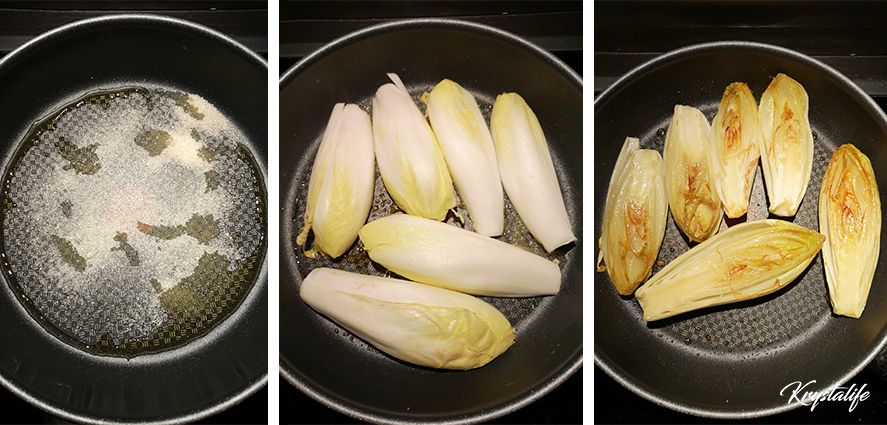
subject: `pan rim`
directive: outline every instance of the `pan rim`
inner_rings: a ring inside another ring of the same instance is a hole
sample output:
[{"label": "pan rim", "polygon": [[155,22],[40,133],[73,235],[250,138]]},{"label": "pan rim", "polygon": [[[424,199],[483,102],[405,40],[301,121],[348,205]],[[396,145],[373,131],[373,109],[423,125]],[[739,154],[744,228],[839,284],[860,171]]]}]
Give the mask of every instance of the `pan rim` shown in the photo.
[{"label": "pan rim", "polygon": [[[556,371],[540,385],[515,398],[493,407],[464,415],[453,415],[434,418],[424,418],[390,417],[371,411],[350,406],[317,389],[309,382],[296,375],[283,361],[279,359],[279,374],[291,385],[318,402],[340,413],[368,422],[390,424],[432,423],[445,424],[462,424],[488,421],[516,411],[537,400],[571,377],[582,366],[583,358],[581,341],[577,355],[566,363],[566,367]],[[488,35],[528,50],[543,60],[581,90],[583,85],[581,77],[574,71],[551,53],[535,44],[512,33],[486,25],[458,19],[438,18],[415,18],[398,20],[369,26],[347,34],[327,43],[300,60],[286,71],[279,79],[279,90],[282,91],[291,80],[317,61],[340,48],[369,37],[395,30],[425,28],[433,27],[460,30]]]},{"label": "pan rim", "polygon": [[[832,67],[812,57],[788,48],[771,44],[739,40],[728,40],[695,44],[667,52],[645,62],[632,69],[614,82],[597,96],[594,102],[595,110],[624,86],[644,72],[682,57],[716,50],[733,48],[764,52],[790,58],[813,67],[836,79],[863,101],[880,119],[882,125],[887,129],[887,115],[868,94],[843,74]],[[616,368],[599,355],[597,342],[595,344],[594,363],[625,388],[651,402],[678,412],[702,417],[722,419],[746,419],[768,416],[789,411],[802,405],[799,400],[791,401],[780,405],[743,411],[734,411],[723,409],[709,409],[696,407],[673,401],[645,389],[640,382],[635,382],[619,374]],[[846,373],[823,387],[828,388],[842,384],[855,376],[875,358],[887,345],[887,330],[883,330],[879,340],[871,349],[864,359]]]},{"label": "pan rim", "polygon": [[[227,35],[203,25],[182,19],[147,13],[125,13],[104,15],[75,21],[62,25],[37,35],[19,46],[0,59],[0,70],[16,65],[15,62],[35,48],[73,31],[98,25],[126,22],[139,22],[172,26],[185,29],[221,42],[260,66],[267,69],[267,61],[259,55]],[[125,420],[118,418],[109,420],[85,414],[75,413],[47,402],[19,387],[4,375],[0,373],[0,385],[18,397],[32,405],[48,413],[70,421],[95,424],[174,424],[186,422],[194,422],[224,411],[255,393],[267,383],[268,376],[267,371],[262,376],[248,381],[240,391],[227,395],[213,404],[190,411],[154,420],[141,421]],[[244,299],[244,303],[265,285],[267,289],[268,271],[268,254],[266,249],[261,270],[254,285]],[[264,173],[267,181],[267,162],[256,157],[256,162]],[[221,329],[227,319],[201,338],[209,336],[214,331]],[[187,347],[187,344],[172,351]],[[236,310],[228,320],[236,315]],[[155,354],[162,355],[170,351]],[[241,305],[238,310],[245,306]]]}]

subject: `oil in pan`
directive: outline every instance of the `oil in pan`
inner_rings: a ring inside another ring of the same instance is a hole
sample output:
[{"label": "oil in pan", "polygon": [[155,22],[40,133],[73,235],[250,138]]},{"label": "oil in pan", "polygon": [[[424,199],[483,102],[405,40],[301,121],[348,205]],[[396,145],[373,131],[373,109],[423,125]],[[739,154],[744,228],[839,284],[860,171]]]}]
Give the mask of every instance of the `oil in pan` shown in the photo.
[{"label": "oil in pan", "polygon": [[205,334],[238,308],[259,275],[266,248],[266,196],[262,171],[251,154],[246,136],[211,104],[199,96],[156,86],[144,86],[95,91],[69,104],[33,125],[5,169],[0,212],[2,271],[18,300],[45,329],[65,342],[93,354],[126,357],[176,348]]}]

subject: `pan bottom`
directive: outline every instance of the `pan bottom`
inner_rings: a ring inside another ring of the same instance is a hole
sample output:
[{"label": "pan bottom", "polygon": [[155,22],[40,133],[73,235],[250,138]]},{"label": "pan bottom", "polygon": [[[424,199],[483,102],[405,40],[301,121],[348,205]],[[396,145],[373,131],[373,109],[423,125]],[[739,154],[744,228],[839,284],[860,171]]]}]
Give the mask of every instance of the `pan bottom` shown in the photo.
[{"label": "pan bottom", "polygon": [[246,145],[250,143],[238,128],[202,97],[158,86],[134,86],[93,91],[57,110],[33,125],[5,169],[0,213],[2,270],[14,294],[34,319],[50,333],[69,344],[93,354],[128,357],[175,348],[200,337],[231,314],[240,305],[260,272],[265,242],[265,195],[262,172]]}]

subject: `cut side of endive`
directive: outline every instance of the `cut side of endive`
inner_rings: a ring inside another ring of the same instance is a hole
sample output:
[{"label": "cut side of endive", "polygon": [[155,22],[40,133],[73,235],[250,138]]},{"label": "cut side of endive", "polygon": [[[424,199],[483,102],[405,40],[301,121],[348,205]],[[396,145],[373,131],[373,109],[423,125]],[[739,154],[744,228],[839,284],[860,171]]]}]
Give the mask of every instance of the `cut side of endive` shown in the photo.
[{"label": "cut side of endive", "polygon": [[695,108],[682,105],[676,105],[666,133],[663,154],[665,173],[665,187],[670,209],[675,222],[682,232],[692,241],[698,242],[706,240],[718,231],[723,215],[721,203],[715,183],[715,176],[711,161],[711,127],[702,112]]},{"label": "cut side of endive", "polygon": [[572,230],[561,190],[546,140],[537,117],[521,96],[515,93],[506,93],[498,96],[493,107],[491,117],[491,131],[501,178],[505,191],[521,219],[535,239],[549,252],[576,240]]},{"label": "cut side of endive", "polygon": [[726,88],[712,124],[712,162],[714,173],[714,180],[725,214],[732,219],[747,214],[750,195],[760,154],[761,134],[758,122],[757,104],[751,91],[745,83],[732,83]]},{"label": "cut side of endive", "polygon": [[644,312],[644,319],[649,321],[662,319],[693,310],[751,299],[771,293],[787,285],[802,273],[820,250],[825,237],[820,233],[792,223],[775,219],[767,219],[741,223],[692,248],[664,267],[634,293]]},{"label": "cut side of endive", "polygon": [[668,208],[664,185],[662,158],[656,150],[639,149],[639,139],[627,137],[619,155],[609,185],[599,246],[598,271],[606,270],[612,282],[621,295],[631,295],[650,275],[664,238]]},{"label": "cut side of endive", "polygon": [[442,222],[401,214],[395,214],[369,222],[359,232],[361,241],[370,258],[399,275],[415,281],[471,294],[506,297],[524,297],[556,294],[559,290],[561,281],[560,269],[555,263],[514,246]]},{"label": "cut side of endive", "polygon": [[870,160],[853,145],[845,144],[835,150],[824,177],[819,200],[819,227],[826,238],[822,251],[830,299],[834,313],[859,319],[865,307],[879,257],[881,226],[881,208],[878,186]]},{"label": "cut side of endive", "polygon": [[484,366],[504,352],[514,343],[515,332],[508,320],[496,309],[482,300],[461,293],[402,280],[363,275],[327,268],[319,268],[312,271],[301,283],[300,296],[311,307],[382,351],[396,358],[417,365],[435,368],[465,370]]},{"label": "cut side of endive", "polygon": [[297,244],[304,247],[311,229],[315,232],[313,248],[305,252],[307,257],[314,258],[318,252],[336,258],[348,250],[357,238],[357,233],[366,221],[371,207],[375,177],[375,165],[372,132],[369,115],[356,105],[339,103],[334,106],[313,164],[308,188],[307,205],[304,215],[304,225],[297,239]]},{"label": "cut side of endive", "polygon": [[763,94],[758,111],[762,137],[760,152],[762,166],[769,203],[769,212],[779,216],[790,217],[795,215],[804,197],[811,176],[813,156],[813,137],[808,116],[809,106],[808,95],[801,84],[784,74],[777,74]]},{"label": "cut side of endive", "polygon": [[378,89],[372,102],[372,125],[376,156],[385,188],[400,208],[409,214],[437,220],[444,219],[448,211],[456,206],[455,194],[452,181],[443,156],[430,126],[414,102],[406,88],[396,74],[387,74],[393,83],[385,84]]},{"label": "cut side of endive", "polygon": [[504,221],[504,196],[491,135],[476,100],[469,92],[453,81],[446,79],[436,85],[430,93],[425,96],[426,110],[429,120],[461,199],[468,211],[476,232],[488,236],[498,236],[503,233]]}]

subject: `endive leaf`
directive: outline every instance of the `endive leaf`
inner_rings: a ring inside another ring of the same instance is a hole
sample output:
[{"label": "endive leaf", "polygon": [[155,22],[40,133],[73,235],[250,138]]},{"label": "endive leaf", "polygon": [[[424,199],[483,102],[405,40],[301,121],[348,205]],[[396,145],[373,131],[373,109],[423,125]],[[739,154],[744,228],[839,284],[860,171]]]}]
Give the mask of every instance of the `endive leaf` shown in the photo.
[{"label": "endive leaf", "polygon": [[832,308],[835,314],[859,318],[864,310],[872,282],[879,255],[881,227],[881,210],[879,192],[870,160],[853,145],[845,144],[835,150],[824,177],[819,200],[819,220],[820,230],[826,237],[822,252]]},{"label": "endive leaf", "polygon": [[372,202],[375,172],[372,132],[369,115],[356,105],[339,103],[334,106],[314,162],[309,182],[307,203],[302,231],[297,238],[297,244],[304,247],[309,231],[313,228],[315,236],[313,248],[305,253],[312,259],[319,251],[334,258],[341,255],[354,243],[358,231],[366,221]]},{"label": "endive leaf", "polygon": [[715,185],[714,172],[711,162],[711,127],[702,112],[695,108],[676,104],[673,116],[666,133],[663,154],[665,173],[665,186],[670,208],[675,222],[691,241],[704,241],[717,232],[723,215],[720,199]]},{"label": "endive leaf", "polygon": [[497,160],[504,189],[521,219],[535,239],[539,241],[548,252],[576,240],[572,230],[555,170],[544,134],[536,116],[521,96],[515,93],[506,93],[498,96],[493,107],[491,117],[491,131],[496,151]]},{"label": "endive leaf", "polygon": [[807,94],[801,84],[784,74],[779,73],[772,81],[761,97],[759,109],[759,122],[762,134],[760,151],[762,167],[769,201],[769,211],[777,216],[789,217],[795,215],[805,194],[812,170],[813,152],[813,138],[808,116],[809,103]]},{"label": "endive leaf", "polygon": [[415,281],[467,293],[478,295],[520,297],[556,294],[560,289],[561,275],[558,266],[553,262],[503,242],[440,222],[402,214],[395,214],[366,223],[359,233],[361,241],[371,259],[398,274]]},{"label": "endive leaf", "polygon": [[498,236],[503,233],[504,219],[504,198],[492,138],[476,101],[470,93],[453,81],[446,79],[436,85],[425,98],[426,112],[461,199],[464,203],[473,222],[475,231],[485,236]]},{"label": "endive leaf", "polygon": [[714,179],[724,211],[729,218],[736,218],[746,214],[757,165],[760,154],[759,150],[761,134],[758,122],[757,105],[751,91],[745,83],[732,83],[725,90],[716,115],[712,123],[713,141],[712,146]]},{"label": "endive leaf", "polygon": [[372,126],[375,143],[375,152],[384,185],[398,206],[407,213],[436,220],[442,220],[450,209],[455,207],[456,203],[453,184],[441,151],[429,125],[399,78],[394,74],[388,74],[394,83],[385,84],[378,89],[372,102]]},{"label": "endive leaf", "polygon": [[771,293],[787,285],[803,272],[822,247],[825,237],[817,232],[792,223],[774,219],[767,219],[738,224],[692,248],[667,265],[634,293],[644,312],[644,319],[649,321],[662,319],[693,310],[751,299]]},{"label": "endive leaf", "polygon": [[[664,186],[662,158],[657,151],[639,148],[639,140],[635,138],[626,138],[609,183],[601,234],[598,267],[599,271],[606,270],[618,292],[623,295],[629,295],[649,277],[661,246],[665,231],[668,207]],[[607,266],[601,267],[602,260]]]},{"label": "endive leaf", "polygon": [[401,280],[363,275],[327,268],[319,268],[312,271],[301,283],[300,296],[310,306],[382,351],[394,357],[413,364],[435,368],[467,370],[485,365],[505,351],[514,343],[514,330],[506,318],[492,306],[474,297],[456,292]]}]

